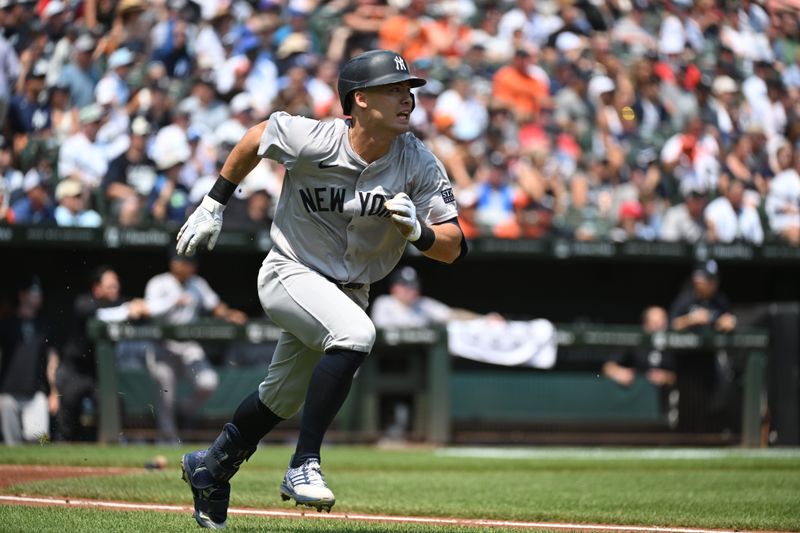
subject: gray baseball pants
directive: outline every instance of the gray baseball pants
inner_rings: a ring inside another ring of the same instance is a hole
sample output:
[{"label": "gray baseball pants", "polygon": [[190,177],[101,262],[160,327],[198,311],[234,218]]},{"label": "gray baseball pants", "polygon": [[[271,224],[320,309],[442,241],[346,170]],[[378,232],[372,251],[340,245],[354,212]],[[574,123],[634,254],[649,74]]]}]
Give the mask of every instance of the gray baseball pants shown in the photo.
[{"label": "gray baseball pants", "polygon": [[365,311],[368,303],[368,286],[358,289],[342,289],[317,272],[290,259],[273,248],[264,261],[258,275],[258,293],[262,306],[269,317],[282,331],[266,377],[259,386],[259,396],[263,404],[282,419],[290,418],[303,406],[311,375],[318,361],[325,352],[335,348],[369,353],[375,341],[375,327]]}]

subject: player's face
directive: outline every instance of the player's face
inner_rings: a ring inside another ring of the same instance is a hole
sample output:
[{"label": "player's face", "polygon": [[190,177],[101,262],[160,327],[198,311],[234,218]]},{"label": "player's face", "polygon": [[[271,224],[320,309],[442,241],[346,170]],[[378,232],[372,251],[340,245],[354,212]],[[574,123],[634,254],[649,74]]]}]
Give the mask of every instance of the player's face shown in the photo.
[{"label": "player's face", "polygon": [[408,130],[410,124],[409,119],[414,104],[410,85],[407,81],[394,84],[370,88],[366,90],[369,116],[372,123],[397,132],[404,132]]}]

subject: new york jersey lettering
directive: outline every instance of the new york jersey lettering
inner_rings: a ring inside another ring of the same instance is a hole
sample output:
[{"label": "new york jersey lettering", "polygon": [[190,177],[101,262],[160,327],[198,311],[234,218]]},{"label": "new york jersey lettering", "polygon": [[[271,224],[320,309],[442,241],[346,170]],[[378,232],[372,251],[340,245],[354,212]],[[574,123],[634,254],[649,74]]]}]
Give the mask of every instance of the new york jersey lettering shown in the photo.
[{"label": "new york jersey lettering", "polygon": [[361,206],[360,215],[387,217],[391,215],[384,205],[387,199],[384,195],[378,193],[358,192],[359,199]]},{"label": "new york jersey lettering", "polygon": [[303,204],[307,212],[335,212],[342,213],[344,204],[345,192],[345,188],[323,187],[299,189],[299,193]]}]

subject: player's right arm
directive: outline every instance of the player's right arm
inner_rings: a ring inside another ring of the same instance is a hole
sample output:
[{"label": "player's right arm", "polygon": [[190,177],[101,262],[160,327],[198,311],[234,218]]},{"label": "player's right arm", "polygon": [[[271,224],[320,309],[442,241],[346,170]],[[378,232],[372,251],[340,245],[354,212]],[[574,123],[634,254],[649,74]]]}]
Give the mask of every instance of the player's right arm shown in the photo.
[{"label": "player's right arm", "polygon": [[244,136],[234,147],[226,159],[219,177],[210,191],[203,199],[201,203],[189,217],[177,235],[177,244],[176,249],[179,255],[193,256],[199,245],[204,244],[208,250],[213,250],[222,228],[222,214],[227,203],[238,185],[255,167],[261,158],[258,153],[259,144],[268,121],[264,121],[247,130]]},{"label": "player's right arm", "polygon": [[234,147],[224,163],[221,172],[221,176],[235,184],[239,184],[255,167],[259,162],[261,158],[258,154],[258,147],[268,121],[266,120],[248,129],[244,136]]}]

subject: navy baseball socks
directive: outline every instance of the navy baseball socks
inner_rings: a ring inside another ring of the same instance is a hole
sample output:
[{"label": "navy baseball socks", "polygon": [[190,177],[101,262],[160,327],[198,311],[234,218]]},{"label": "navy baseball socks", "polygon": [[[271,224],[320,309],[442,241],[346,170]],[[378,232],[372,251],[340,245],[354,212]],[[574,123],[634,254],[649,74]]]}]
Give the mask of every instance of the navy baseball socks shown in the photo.
[{"label": "navy baseball socks", "polygon": [[241,464],[255,452],[258,442],[282,419],[270,411],[259,399],[256,391],[242,401],[235,414],[232,423],[226,423],[221,433],[209,448],[185,454],[182,458],[182,479],[190,486],[194,501],[194,518],[201,527],[213,529],[225,529],[230,496],[230,479],[238,470]]},{"label": "navy baseball socks", "polygon": [[332,491],[328,488],[320,467],[320,449],[325,433],[344,402],[349,392],[354,375],[368,354],[349,350],[330,350],[319,362],[312,373],[304,406],[297,446],[280,488],[282,500],[294,499],[297,505],[304,505],[329,512],[336,501]]}]

